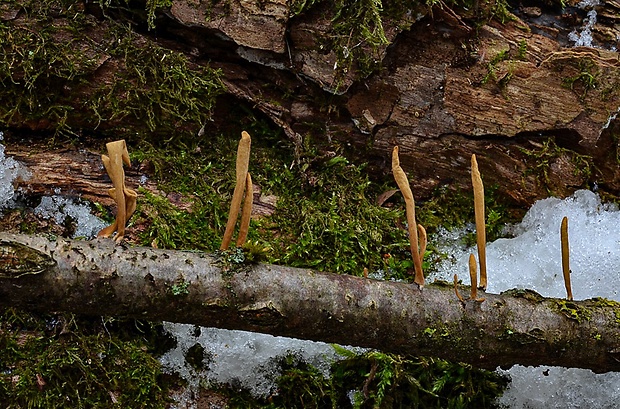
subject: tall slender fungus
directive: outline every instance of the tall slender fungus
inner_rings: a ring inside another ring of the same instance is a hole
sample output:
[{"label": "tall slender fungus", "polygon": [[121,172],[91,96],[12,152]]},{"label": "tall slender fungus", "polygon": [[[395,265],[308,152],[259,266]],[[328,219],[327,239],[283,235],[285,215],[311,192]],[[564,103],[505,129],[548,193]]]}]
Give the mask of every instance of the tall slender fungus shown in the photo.
[{"label": "tall slender fungus", "polygon": [[461,303],[465,304],[465,300],[460,294],[458,290],[458,278],[457,274],[454,274],[453,282],[455,293],[457,297]]},{"label": "tall slender fungus", "polygon": [[487,287],[486,250],[485,214],[484,197],[484,189],[475,154],[472,154],[471,163],[471,172],[474,195],[474,200],[475,218],[477,242],[478,256],[480,267],[480,287],[485,291]]},{"label": "tall slender fungus", "polygon": [[245,196],[244,198],[240,225],[239,232],[236,244],[237,246],[241,246],[245,243],[247,236],[249,228],[250,221],[253,202],[253,188],[252,179],[250,173],[247,173],[245,184]]},{"label": "tall slender fungus", "polygon": [[417,224],[418,235],[419,239],[419,256],[421,261],[423,260],[427,245],[427,236],[425,228],[421,225]]},{"label": "tall slender fungus", "polygon": [[571,273],[569,263],[569,253],[568,230],[568,221],[567,217],[563,217],[561,224],[560,232],[561,240],[562,264],[563,276],[568,300],[573,300],[571,285],[570,275]]},{"label": "tall slender fungus", "polygon": [[425,251],[426,245],[426,233],[423,227],[420,229],[422,241],[419,241],[418,230],[415,218],[415,203],[408,179],[404,171],[400,166],[398,154],[398,146],[395,146],[392,154],[392,171],[396,182],[405,200],[410,246],[415,272],[414,282],[422,289],[424,285],[424,277],[422,267],[422,259],[421,255]]},{"label": "tall slender fungus", "polygon": [[470,253],[469,258],[469,268],[471,288],[470,293],[470,300],[477,300],[477,265],[476,260],[474,254]]},{"label": "tall slender fungus", "polygon": [[220,249],[225,250],[227,249],[232,239],[233,231],[237,221],[237,217],[239,213],[241,204],[244,194],[249,165],[249,161],[251,141],[250,135],[243,130],[240,142],[239,140],[236,163],[236,183],[231,202],[230,210],[225,232]]},{"label": "tall slender fungus", "polygon": [[108,193],[115,201],[117,205],[117,213],[116,218],[113,224],[101,230],[98,234],[99,237],[108,237],[116,232],[114,239],[117,243],[123,239],[127,222],[136,210],[137,200],[137,193],[133,190],[126,187],[125,182],[124,164],[130,167],[130,160],[125,140],[119,140],[105,144],[109,155],[102,155],[102,159],[105,168],[112,182],[113,188],[109,189]]}]

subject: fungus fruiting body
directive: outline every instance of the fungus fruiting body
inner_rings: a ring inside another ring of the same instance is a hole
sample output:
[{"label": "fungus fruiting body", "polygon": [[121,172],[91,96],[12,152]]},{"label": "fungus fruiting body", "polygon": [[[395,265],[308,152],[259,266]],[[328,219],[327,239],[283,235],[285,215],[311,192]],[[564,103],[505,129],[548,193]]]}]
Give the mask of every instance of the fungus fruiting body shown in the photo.
[{"label": "fungus fruiting body", "polygon": [[568,230],[568,221],[567,217],[563,217],[560,230],[561,242],[562,264],[563,276],[568,300],[573,300],[571,285],[570,274],[571,274],[569,262],[569,253]]},{"label": "fungus fruiting body", "polygon": [[135,211],[137,202],[137,194],[134,190],[130,189],[125,186],[125,175],[123,167],[123,163],[130,167],[130,160],[125,140],[119,140],[106,144],[108,155],[102,155],[102,159],[105,168],[114,186],[107,192],[115,201],[117,205],[117,213],[116,218],[113,224],[101,230],[98,234],[99,237],[108,237],[116,232],[115,241],[119,242],[123,239],[127,222],[131,217]]},{"label": "fungus fruiting body", "polygon": [[487,283],[486,252],[485,211],[484,202],[484,189],[475,154],[472,154],[471,163],[471,172],[474,197],[475,220],[477,241],[478,254],[478,258],[480,266],[480,287],[486,291]]},{"label": "fungus fruiting body", "polygon": [[470,296],[471,299],[476,299],[477,297],[477,266],[476,262],[475,257],[474,255],[470,253],[469,258],[469,263],[470,281],[471,285]]},{"label": "fungus fruiting body", "polygon": [[469,260],[468,265],[469,263],[470,281],[471,285],[470,296],[470,300],[482,303],[481,302],[485,301],[485,298],[477,298],[477,265],[476,260],[474,254],[470,253]]},{"label": "fungus fruiting body", "polygon": [[458,278],[457,274],[454,274],[454,278],[453,281],[455,293],[457,297],[461,303],[465,304],[465,299],[461,296],[458,290]]},{"label": "fungus fruiting body", "polygon": [[[246,192],[249,179],[249,185],[251,186],[251,178],[248,179],[249,158],[250,154],[251,140],[250,135],[243,130],[241,139],[238,145],[236,164],[236,183],[231,202],[231,205],[224,235],[220,249],[226,250],[230,244],[242,201],[244,196],[244,191],[246,194],[246,203],[252,196],[252,188],[250,187],[249,192]],[[249,213],[247,222],[249,227]],[[250,204],[250,212],[251,210],[251,202]],[[239,233],[241,237],[242,232]]]},{"label": "fungus fruiting body", "polygon": [[253,201],[253,188],[252,179],[250,173],[247,173],[246,177],[245,186],[245,196],[242,209],[241,220],[236,246],[242,246],[246,241],[250,223]]},{"label": "fungus fruiting body", "polygon": [[[395,146],[392,155],[392,171],[396,182],[405,200],[406,208],[406,215],[408,226],[410,244],[410,248],[414,265],[415,275],[414,281],[421,289],[424,285],[424,277],[422,267],[422,259],[426,246],[426,233],[423,227],[419,228],[416,223],[415,216],[415,203],[408,179],[403,169],[401,168],[398,155],[398,146]],[[418,230],[420,233],[421,240],[419,239]]]}]

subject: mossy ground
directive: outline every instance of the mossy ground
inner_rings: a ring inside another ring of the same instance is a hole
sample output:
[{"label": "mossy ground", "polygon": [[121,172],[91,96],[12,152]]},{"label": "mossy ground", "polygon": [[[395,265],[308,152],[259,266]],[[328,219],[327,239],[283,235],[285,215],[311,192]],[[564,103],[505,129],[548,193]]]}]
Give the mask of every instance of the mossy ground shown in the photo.
[{"label": "mossy ground", "polygon": [[165,408],[169,400],[168,395],[169,382],[161,372],[159,363],[155,357],[158,352],[153,341],[156,337],[157,327],[143,322],[108,319],[92,320],[67,314],[59,315],[43,315],[19,312],[8,308],[0,313],[0,406],[7,408]]}]

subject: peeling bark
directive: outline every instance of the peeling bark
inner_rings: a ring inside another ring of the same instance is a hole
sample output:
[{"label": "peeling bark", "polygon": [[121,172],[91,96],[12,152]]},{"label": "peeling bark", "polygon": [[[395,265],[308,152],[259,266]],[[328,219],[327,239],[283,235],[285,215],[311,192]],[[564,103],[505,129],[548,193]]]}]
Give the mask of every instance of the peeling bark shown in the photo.
[{"label": "peeling bark", "polygon": [[434,284],[419,290],[416,285],[388,282],[272,265],[236,263],[227,260],[225,254],[219,255],[117,246],[111,240],[77,241],[60,240],[52,241],[39,237],[1,233],[0,241],[0,307],[12,306],[37,311],[67,311],[85,314],[122,316],[153,320],[163,320],[362,346],[403,354],[427,355],[465,362],[484,368],[508,367],[514,364],[533,365],[552,365],[587,368],[599,372],[620,371],[620,304],[602,299],[569,302],[561,299],[545,298],[530,290],[512,290],[499,295],[487,293],[483,303],[469,300],[462,303],[457,299],[451,286]]},{"label": "peeling bark", "polygon": [[[57,194],[61,193],[66,196],[78,197],[110,207],[115,204],[114,199],[109,196],[108,191],[112,184],[104,169],[100,153],[94,152],[84,149],[51,149],[44,145],[37,145],[31,141],[27,144],[22,144],[10,142],[7,147],[5,153],[24,165],[29,176],[15,181],[15,187],[22,190],[29,196],[40,196]],[[139,167],[125,169],[126,180],[128,185],[136,188],[140,186],[154,193],[158,192],[156,185],[153,181],[148,179],[141,182],[140,178],[145,175],[145,170]]]}]

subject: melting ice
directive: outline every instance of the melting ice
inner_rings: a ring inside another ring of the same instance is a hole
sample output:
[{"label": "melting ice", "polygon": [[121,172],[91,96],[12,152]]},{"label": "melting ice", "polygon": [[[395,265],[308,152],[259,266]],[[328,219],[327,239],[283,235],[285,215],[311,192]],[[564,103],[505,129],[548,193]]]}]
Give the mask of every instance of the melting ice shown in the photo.
[{"label": "melting ice", "polygon": [[[237,388],[249,390],[255,397],[265,397],[275,391],[275,382],[280,374],[277,362],[278,358],[291,354],[319,369],[325,377],[329,376],[330,365],[338,357],[331,345],[320,342],[306,341],[249,332],[200,327],[188,324],[180,324],[165,322],[164,327],[177,341],[177,345],[160,358],[164,370],[178,374],[188,382],[188,388],[182,395],[177,397],[177,407],[189,408],[193,407],[194,394],[200,385],[209,384],[213,385],[227,384]],[[185,357],[190,349],[199,343],[204,349],[205,370],[199,370],[187,363]]]},{"label": "melting ice", "polygon": [[[23,168],[20,164],[11,157],[5,156],[5,146],[0,144],[0,210],[14,206],[14,199],[15,193],[13,185],[14,181],[19,178],[27,179],[30,175],[28,171]],[[0,131],[0,140],[3,140],[3,132]]]},{"label": "melting ice", "polygon": [[593,8],[588,12],[586,17],[583,21],[583,27],[580,33],[575,29],[568,36],[568,40],[575,42],[574,46],[578,46],[593,47],[592,29],[597,21],[597,13],[594,7],[600,4],[600,0],[585,0],[577,4],[577,7],[584,9],[591,6]]},{"label": "melting ice", "polygon": [[106,226],[105,222],[91,213],[90,207],[85,203],[75,202],[74,200],[57,195],[42,197],[40,204],[34,210],[35,214],[46,219],[53,219],[57,225],[62,225],[67,217],[71,219],[75,222],[76,228],[73,234],[73,238],[81,237],[90,238],[96,237],[97,233]]}]

